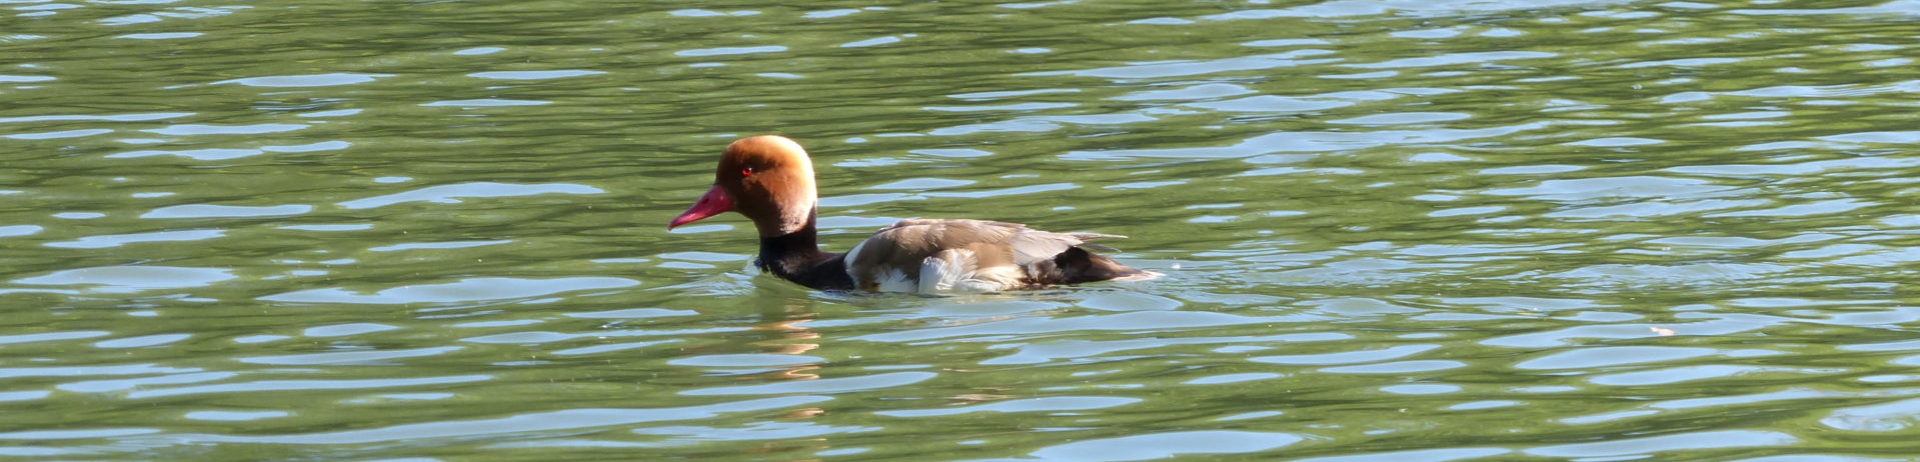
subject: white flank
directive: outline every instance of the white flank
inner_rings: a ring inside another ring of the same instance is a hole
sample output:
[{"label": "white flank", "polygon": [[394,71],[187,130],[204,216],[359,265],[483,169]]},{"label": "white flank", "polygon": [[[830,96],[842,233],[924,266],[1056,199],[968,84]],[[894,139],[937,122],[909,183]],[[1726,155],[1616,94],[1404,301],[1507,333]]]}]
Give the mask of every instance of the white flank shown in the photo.
[{"label": "white flank", "polygon": [[989,268],[979,268],[975,254],[971,250],[959,249],[948,249],[923,260],[918,285],[918,292],[928,294],[942,292],[966,292],[981,293],[1002,291],[1009,287],[1010,282],[1019,278],[1018,269],[1008,266]]},{"label": "white flank", "polygon": [[878,282],[877,287],[877,291],[884,292],[914,292],[917,288],[915,281],[909,279],[903,271],[897,268],[893,268],[888,270],[884,276]]},{"label": "white flank", "polygon": [[976,264],[974,253],[968,250],[956,249],[947,249],[924,259],[920,268],[918,292],[928,294],[952,290],[958,282],[972,277],[972,271]]}]

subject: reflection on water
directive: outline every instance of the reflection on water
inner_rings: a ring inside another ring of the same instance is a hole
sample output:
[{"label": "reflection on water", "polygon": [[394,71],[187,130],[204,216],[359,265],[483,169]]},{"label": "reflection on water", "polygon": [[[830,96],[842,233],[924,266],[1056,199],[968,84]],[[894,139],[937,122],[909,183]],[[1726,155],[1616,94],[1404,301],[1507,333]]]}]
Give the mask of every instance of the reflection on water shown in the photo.
[{"label": "reflection on water", "polygon": [[[1142,460],[1181,457],[1341,461],[1497,458],[1836,459],[1907,457],[1920,411],[1920,343],[1906,326],[1920,320],[1899,291],[1920,253],[1906,248],[1920,221],[1905,205],[1915,185],[1911,1],[1771,2],[1530,1],[1080,2],[662,7],[619,5],[179,2],[11,2],[0,38],[0,163],[0,411],[0,456],[48,459],[482,458],[671,456],[734,459]],[[756,242],[738,217],[666,232],[660,228],[710,183],[713,155],[731,138],[773,132],[801,139],[819,160],[823,240],[835,251],[902,217],[971,217],[1126,235],[1118,259],[1166,274],[1162,279],[1015,294],[931,297],[809,292],[749,269]]]}]

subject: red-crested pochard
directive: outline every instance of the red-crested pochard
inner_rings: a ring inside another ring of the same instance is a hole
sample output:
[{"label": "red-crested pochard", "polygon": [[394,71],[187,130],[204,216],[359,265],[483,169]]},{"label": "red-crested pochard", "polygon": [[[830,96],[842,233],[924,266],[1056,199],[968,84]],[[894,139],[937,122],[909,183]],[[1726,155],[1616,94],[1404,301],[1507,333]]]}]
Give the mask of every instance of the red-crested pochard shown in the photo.
[{"label": "red-crested pochard", "polygon": [[735,210],[753,221],[762,241],[756,267],[799,284],[816,289],[930,293],[939,292],[990,292],[1109,280],[1145,279],[1157,274],[1132,268],[1081,248],[1112,250],[1086,241],[1124,236],[1093,233],[1057,233],[1031,229],[1022,224],[962,219],[907,219],[880,230],[843,255],[820,251],[816,241],[817,194],[811,160],[800,144],[781,136],[767,135],[743,138],[730,144],[720,158],[714,186],[690,208],[669,223],[671,228]]}]

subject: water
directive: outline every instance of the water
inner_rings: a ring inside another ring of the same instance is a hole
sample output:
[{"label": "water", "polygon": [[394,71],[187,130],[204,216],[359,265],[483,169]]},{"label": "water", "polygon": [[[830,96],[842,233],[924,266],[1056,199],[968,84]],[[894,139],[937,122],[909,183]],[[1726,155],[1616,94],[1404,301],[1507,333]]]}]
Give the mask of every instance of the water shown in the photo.
[{"label": "water", "polygon": [[[1916,99],[1914,2],[1481,1],[862,3],[613,6],[579,2],[407,3],[6,1],[0,27],[0,426],[0,456],[29,459],[419,459],[1137,460],[1179,457],[1312,460],[1623,459],[1874,460],[1920,452],[1920,308],[1903,286],[1916,276]],[[707,188],[716,152],[734,137],[781,132],[809,145],[819,166],[825,246],[842,251],[873,229],[904,217],[963,217],[1025,222],[1044,229],[1125,234],[1118,259],[1167,274],[1159,280],[1002,295],[933,297],[815,293],[749,270],[755,236],[737,215],[667,232],[663,225]]]}]

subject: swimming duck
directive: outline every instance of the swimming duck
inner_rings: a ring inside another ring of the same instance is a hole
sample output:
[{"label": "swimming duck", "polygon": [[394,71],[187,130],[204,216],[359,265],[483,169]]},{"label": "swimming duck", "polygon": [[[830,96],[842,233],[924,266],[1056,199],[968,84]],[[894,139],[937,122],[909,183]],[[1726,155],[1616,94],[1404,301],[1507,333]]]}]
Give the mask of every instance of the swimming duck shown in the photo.
[{"label": "swimming duck", "polygon": [[952,292],[996,292],[1110,280],[1149,279],[1158,274],[1129,267],[1086,249],[1114,250],[1088,241],[1125,237],[1117,235],[1081,232],[1061,233],[1036,230],[1021,224],[967,219],[905,219],[876,232],[844,254],[823,252],[817,245],[817,194],[810,156],[796,141],[771,134],[735,140],[720,157],[713,187],[668,225],[669,229],[734,210],[752,220],[761,240],[755,266],[777,276],[813,289],[929,293]]}]

